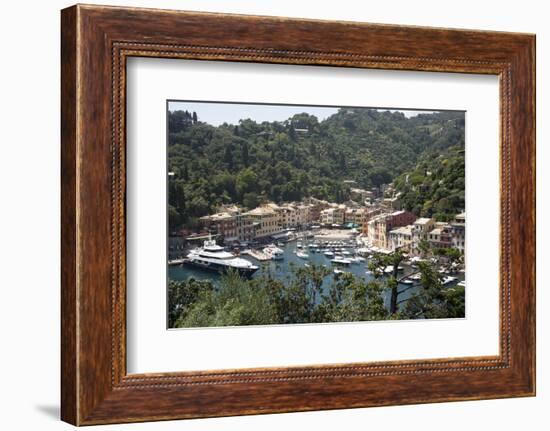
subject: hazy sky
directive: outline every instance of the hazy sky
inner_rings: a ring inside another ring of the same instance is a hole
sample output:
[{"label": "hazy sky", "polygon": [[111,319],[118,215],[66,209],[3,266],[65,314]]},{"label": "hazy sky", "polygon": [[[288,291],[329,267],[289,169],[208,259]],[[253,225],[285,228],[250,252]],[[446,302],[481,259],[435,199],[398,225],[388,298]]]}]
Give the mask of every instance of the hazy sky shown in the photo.
[{"label": "hazy sky", "polygon": [[[196,111],[199,120],[215,126],[225,123],[232,124],[238,124],[241,119],[251,119],[259,123],[266,121],[283,121],[296,114],[307,112],[309,115],[314,115],[321,121],[332,115],[338,111],[338,107],[324,107],[289,105],[270,105],[223,103],[199,102],[179,102],[170,101],[168,107],[169,111],[186,110],[190,112]],[[411,117],[420,113],[428,113],[434,111],[425,111],[395,110],[404,113],[406,117]]]}]

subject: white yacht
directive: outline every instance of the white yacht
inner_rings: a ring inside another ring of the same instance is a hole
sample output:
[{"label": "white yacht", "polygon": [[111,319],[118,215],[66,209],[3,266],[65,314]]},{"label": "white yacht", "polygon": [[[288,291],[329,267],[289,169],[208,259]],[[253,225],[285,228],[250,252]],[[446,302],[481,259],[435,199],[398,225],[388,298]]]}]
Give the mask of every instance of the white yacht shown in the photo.
[{"label": "white yacht", "polygon": [[330,261],[334,264],[346,265],[350,265],[351,264],[351,260],[346,258],[342,256],[336,256]]},{"label": "white yacht", "polygon": [[284,257],[284,250],[278,247],[273,244],[271,244],[262,250],[267,255],[273,260],[282,260]]},{"label": "white yacht", "polygon": [[197,248],[190,251],[185,262],[186,264],[198,267],[202,269],[220,272],[225,272],[231,269],[235,270],[241,275],[246,276],[250,276],[260,268],[253,264],[248,260],[238,257],[231,253],[224,250],[224,248],[216,244],[216,242],[210,235],[208,240],[205,240],[202,248]]}]

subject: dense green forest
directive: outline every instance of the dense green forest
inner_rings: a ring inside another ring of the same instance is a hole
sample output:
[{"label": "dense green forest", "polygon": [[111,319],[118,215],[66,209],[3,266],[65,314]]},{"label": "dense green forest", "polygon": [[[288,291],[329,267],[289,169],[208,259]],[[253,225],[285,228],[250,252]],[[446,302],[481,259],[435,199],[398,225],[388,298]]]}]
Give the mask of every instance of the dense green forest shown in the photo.
[{"label": "dense green forest", "polygon": [[[460,112],[440,112],[407,118],[403,113],[368,109],[341,108],[337,113],[322,121],[305,113],[296,115],[283,122],[269,122],[257,123],[249,119],[241,120],[238,125],[225,124],[215,127],[200,120],[200,112],[175,111],[168,113],[168,165],[172,175],[169,182],[169,222],[171,230],[183,225],[190,227],[196,226],[198,218],[211,212],[222,203],[236,203],[251,208],[266,200],[277,202],[298,200],[310,196],[335,202],[343,202],[349,198],[349,186],[343,180],[355,180],[358,187],[369,188],[386,184],[394,180],[404,195],[408,208],[426,215],[437,215],[443,218],[463,207],[464,191],[464,157],[460,150],[464,148],[464,114]],[[437,158],[438,154],[444,154],[446,159]]]},{"label": "dense green forest", "polygon": [[455,214],[465,209],[465,162],[464,145],[451,147],[442,153],[435,153],[424,156],[414,169],[408,171],[394,179],[394,184],[397,191],[402,192],[400,197],[404,208],[422,217],[433,217],[440,221],[450,221]]}]

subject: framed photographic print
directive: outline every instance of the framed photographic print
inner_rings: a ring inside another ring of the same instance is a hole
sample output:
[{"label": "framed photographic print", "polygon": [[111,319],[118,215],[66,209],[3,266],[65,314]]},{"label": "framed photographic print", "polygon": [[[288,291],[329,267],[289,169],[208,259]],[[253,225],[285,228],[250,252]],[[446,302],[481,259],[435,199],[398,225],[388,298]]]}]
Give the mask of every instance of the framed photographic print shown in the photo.
[{"label": "framed photographic print", "polygon": [[62,420],[78,425],[374,406],[535,395],[535,234],[534,35],[79,5],[62,11]]}]

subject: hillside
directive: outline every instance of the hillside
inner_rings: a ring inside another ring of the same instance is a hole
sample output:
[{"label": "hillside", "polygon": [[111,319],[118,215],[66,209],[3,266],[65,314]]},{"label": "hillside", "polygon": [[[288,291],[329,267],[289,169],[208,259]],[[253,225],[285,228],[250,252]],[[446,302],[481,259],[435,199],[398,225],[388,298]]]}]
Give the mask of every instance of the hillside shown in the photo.
[{"label": "hillside", "polygon": [[[175,228],[183,224],[190,226],[196,225],[197,218],[210,212],[222,203],[238,203],[250,208],[266,200],[277,202],[299,200],[308,195],[340,203],[348,198],[349,188],[343,180],[355,180],[358,187],[368,188],[390,182],[406,172],[419,169],[417,164],[451,148],[464,148],[464,114],[460,112],[442,112],[406,118],[402,113],[364,109],[343,108],[320,123],[315,116],[304,114],[295,115],[284,122],[264,122],[260,124],[248,119],[236,125],[223,125],[216,127],[200,121],[200,113],[181,111],[169,112],[169,170],[174,173],[169,183],[170,227]],[[403,180],[399,187],[408,197],[413,196]],[[418,203],[412,198],[410,204],[416,208]]]},{"label": "hillside", "polygon": [[440,221],[450,221],[454,215],[465,209],[465,155],[463,146],[453,146],[440,153],[435,152],[424,155],[414,169],[404,173],[394,180],[394,184],[397,191],[401,192],[401,199],[404,208],[422,217],[433,217]]}]

